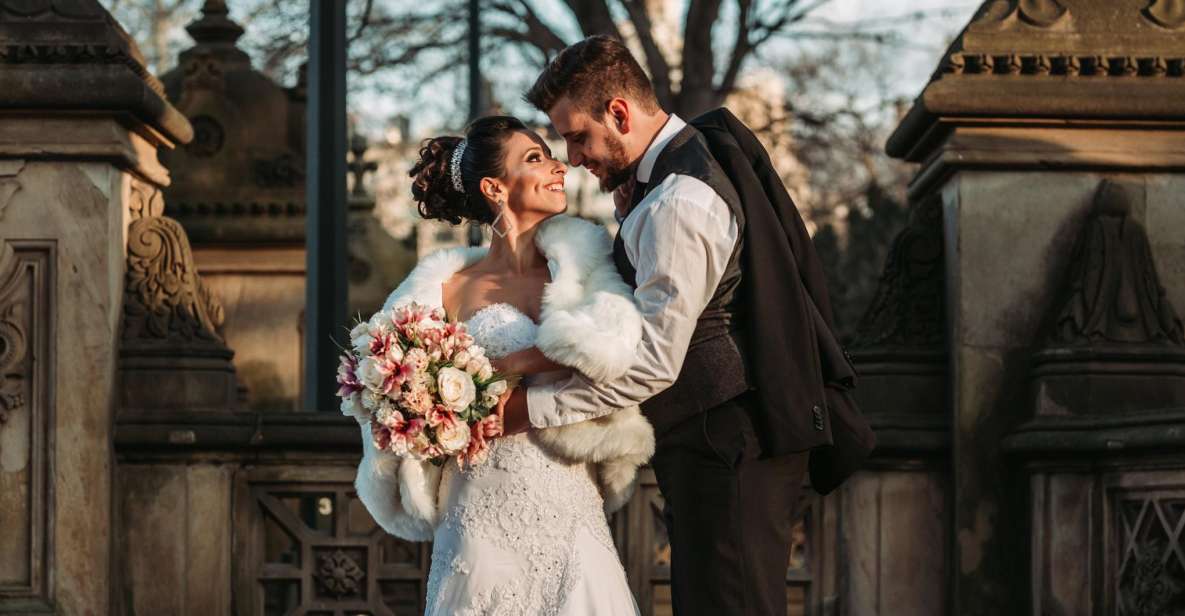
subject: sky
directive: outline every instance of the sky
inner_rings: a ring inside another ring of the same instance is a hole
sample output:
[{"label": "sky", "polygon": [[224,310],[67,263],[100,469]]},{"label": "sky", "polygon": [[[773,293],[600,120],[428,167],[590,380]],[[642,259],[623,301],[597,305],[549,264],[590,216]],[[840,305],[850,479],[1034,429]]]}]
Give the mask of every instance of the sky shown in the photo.
[{"label": "sky", "polygon": [[[912,99],[924,86],[947,45],[980,4],[973,0],[828,0],[813,12],[804,27],[810,29],[867,27],[896,36],[902,42],[891,46],[880,46],[876,53],[884,55],[881,70],[890,72],[885,81],[895,90],[891,95]],[[454,110],[466,108],[465,71],[459,70],[433,81],[428,91],[416,97],[362,92],[353,95],[351,105],[365,133],[381,132],[391,116],[403,114],[411,117],[413,134],[423,134],[449,128],[459,114]],[[499,57],[485,66],[486,77],[494,81],[495,96],[504,101],[513,101],[533,79],[534,68],[518,64],[513,57]],[[763,56],[772,58],[812,49],[824,43],[797,40],[793,41],[772,41]],[[567,26],[564,11],[557,2],[551,4],[543,0],[543,17],[560,28]],[[718,36],[728,36],[726,26],[718,29]],[[423,99],[426,95],[434,104],[425,106]],[[562,31],[561,34],[574,38],[577,33]],[[750,63],[761,63],[765,58],[757,58]],[[924,19],[916,19],[916,14],[925,14]],[[682,6],[682,0],[669,0]]]}]

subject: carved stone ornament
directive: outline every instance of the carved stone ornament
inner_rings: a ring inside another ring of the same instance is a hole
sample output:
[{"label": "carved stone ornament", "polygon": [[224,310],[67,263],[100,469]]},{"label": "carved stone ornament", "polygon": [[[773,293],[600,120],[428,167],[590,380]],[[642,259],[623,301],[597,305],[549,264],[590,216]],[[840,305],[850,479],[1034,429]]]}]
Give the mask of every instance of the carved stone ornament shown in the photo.
[{"label": "carved stone ornament", "polygon": [[125,341],[141,339],[190,343],[203,341],[222,343],[217,330],[223,319],[223,309],[198,276],[187,238],[180,224],[165,216],[152,216],[135,219],[129,228],[128,249],[128,268],[126,280],[123,336]]},{"label": "carved stone ornament", "polygon": [[186,234],[179,223],[163,215],[164,204],[160,189],[139,180],[132,181],[129,209],[133,220],[128,233],[128,265],[124,312],[124,339],[171,339],[187,342],[200,341],[223,342],[217,331],[224,319],[223,308],[199,277]]},{"label": "carved stone ornament", "polygon": [[1127,197],[1117,185],[1105,180],[1096,193],[1095,210],[1078,241],[1066,287],[1057,304],[1059,308],[1046,342],[1053,346],[1091,345],[1106,343],[1185,346],[1181,321],[1172,307],[1160,282],[1145,231],[1131,216]]},{"label": "carved stone ornament", "polygon": [[1185,26],[1185,0],[1152,0],[1147,7],[1142,10],[1142,14],[1149,20],[1162,27],[1170,29],[1177,29]]},{"label": "carved stone ornament", "polygon": [[21,310],[23,304],[12,299],[21,281],[21,272],[13,248],[5,242],[0,242],[0,426],[7,422],[9,415],[24,405],[23,392],[23,376],[21,368],[27,353],[27,337],[22,325]]},{"label": "carved stone ornament", "polygon": [[361,588],[360,583],[365,576],[364,572],[353,559],[341,550],[337,550],[331,554],[321,556],[318,569],[314,577],[327,594],[336,597],[342,597],[360,594]]},{"label": "carved stone ornament", "polygon": [[1119,561],[1109,574],[1115,580],[1117,613],[1127,616],[1158,616],[1177,613],[1185,598],[1185,558],[1182,554],[1181,524],[1185,521],[1185,503],[1178,494],[1175,499],[1167,494],[1148,498],[1127,498],[1120,501],[1117,516],[1117,536],[1120,540]]},{"label": "carved stone ornament", "polygon": [[1185,407],[1185,342],[1180,321],[1160,283],[1145,230],[1130,214],[1130,193],[1120,185],[1104,180],[1096,192],[1093,212],[1085,224],[1073,252],[1065,282],[1045,322],[1042,348],[1034,354],[1033,375],[1034,402],[1038,416],[1063,417],[1070,415],[1119,416],[1147,411],[1163,411]]},{"label": "carved stone ornament", "polygon": [[999,27],[1011,21],[1018,20],[1035,27],[1046,28],[1054,25],[1069,15],[1069,10],[1057,0],[996,0],[987,4],[973,25],[980,28],[987,27]]},{"label": "carved stone ornament", "polygon": [[941,348],[945,343],[945,311],[944,250],[942,230],[942,206],[939,198],[935,195],[918,204],[912,213],[910,222],[895,239],[890,249],[876,294],[858,325],[854,349],[880,347]]}]

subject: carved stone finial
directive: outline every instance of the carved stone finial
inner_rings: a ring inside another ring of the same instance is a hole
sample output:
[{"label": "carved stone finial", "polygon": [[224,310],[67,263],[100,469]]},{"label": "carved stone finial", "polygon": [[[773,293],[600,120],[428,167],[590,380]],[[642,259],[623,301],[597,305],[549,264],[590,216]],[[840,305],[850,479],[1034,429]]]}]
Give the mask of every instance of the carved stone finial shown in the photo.
[{"label": "carved stone finial", "polygon": [[187,31],[199,45],[206,43],[216,43],[233,44],[244,32],[243,28],[229,18],[229,12],[224,0],[206,0],[201,10],[202,16],[198,20],[193,22],[186,27]]},{"label": "carved stone finial", "polygon": [[1131,218],[1129,198],[1122,187],[1109,181],[1103,181],[1095,196],[1095,210],[1081,235],[1075,252],[1067,286],[1058,303],[1059,309],[1046,342],[1051,345],[1143,344],[1185,346],[1181,322],[1168,300],[1158,277],[1145,231],[1140,224]]}]

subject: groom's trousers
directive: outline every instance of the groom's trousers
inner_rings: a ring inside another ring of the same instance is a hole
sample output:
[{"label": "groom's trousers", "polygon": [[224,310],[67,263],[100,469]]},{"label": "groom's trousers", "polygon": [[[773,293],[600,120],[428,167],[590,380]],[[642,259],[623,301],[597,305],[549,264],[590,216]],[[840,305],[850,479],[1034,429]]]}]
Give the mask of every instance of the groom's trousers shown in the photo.
[{"label": "groom's trousers", "polygon": [[659,437],[652,464],[665,502],[664,515],[671,547],[672,600],[675,616],[785,616],[787,602],[786,575],[789,562],[792,524],[801,493],[809,454],[805,452],[760,460],[760,449],[747,409],[751,394],[745,394],[681,422]]}]

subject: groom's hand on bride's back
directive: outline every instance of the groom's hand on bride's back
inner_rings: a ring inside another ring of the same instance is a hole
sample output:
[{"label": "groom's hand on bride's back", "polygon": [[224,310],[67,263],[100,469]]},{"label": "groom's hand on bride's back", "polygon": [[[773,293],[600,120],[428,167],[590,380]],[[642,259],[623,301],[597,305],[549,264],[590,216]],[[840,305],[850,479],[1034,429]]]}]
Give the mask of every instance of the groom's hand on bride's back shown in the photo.
[{"label": "groom's hand on bride's back", "polygon": [[503,418],[503,437],[527,431],[531,427],[526,400],[526,389],[516,386],[502,395],[496,408],[495,412]]}]

